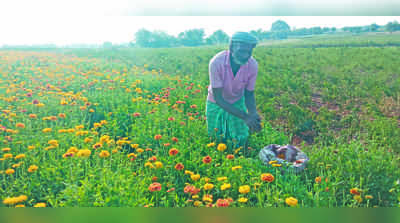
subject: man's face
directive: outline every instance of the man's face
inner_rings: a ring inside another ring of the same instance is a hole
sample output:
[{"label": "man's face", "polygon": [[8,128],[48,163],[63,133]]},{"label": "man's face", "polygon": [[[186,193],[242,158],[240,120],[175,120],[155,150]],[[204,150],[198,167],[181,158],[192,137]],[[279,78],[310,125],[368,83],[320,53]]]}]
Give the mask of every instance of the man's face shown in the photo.
[{"label": "man's face", "polygon": [[245,64],[251,56],[252,55],[252,51],[255,46],[255,44],[252,44],[240,42],[232,42],[232,58],[235,63],[241,65]]}]

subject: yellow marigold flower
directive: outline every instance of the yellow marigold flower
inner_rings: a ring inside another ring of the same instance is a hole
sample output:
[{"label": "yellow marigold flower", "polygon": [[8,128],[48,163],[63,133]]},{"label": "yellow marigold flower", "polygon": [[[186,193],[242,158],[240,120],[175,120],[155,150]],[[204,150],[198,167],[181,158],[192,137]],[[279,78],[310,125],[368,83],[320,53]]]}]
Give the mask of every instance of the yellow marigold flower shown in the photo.
[{"label": "yellow marigold flower", "polygon": [[373,199],[373,196],[371,195],[365,195],[365,199]]},{"label": "yellow marigold flower", "polygon": [[25,124],[23,123],[17,123],[16,126],[18,128],[25,128]]},{"label": "yellow marigold flower", "polygon": [[101,120],[100,123],[102,125],[106,125],[107,123],[107,121],[105,120]]},{"label": "yellow marigold flower", "polygon": [[16,208],[19,207],[26,207],[24,206],[26,205],[20,204],[15,206]]},{"label": "yellow marigold flower", "polygon": [[3,158],[8,159],[8,158],[12,158],[14,156],[10,153],[7,153],[3,155]]},{"label": "yellow marigold flower", "polygon": [[200,179],[200,174],[193,174],[190,176],[193,181],[196,181]]},{"label": "yellow marigold flower", "polygon": [[15,173],[15,170],[13,169],[8,169],[4,172],[8,175],[11,175]]},{"label": "yellow marigold flower", "polygon": [[132,148],[133,148],[137,149],[139,146],[139,144],[130,144]]},{"label": "yellow marigold flower", "polygon": [[285,201],[287,205],[292,206],[292,207],[297,205],[298,204],[298,200],[297,199],[293,197],[288,197],[290,198],[286,198]]},{"label": "yellow marigold flower", "polygon": [[209,190],[213,189],[214,185],[210,183],[206,183],[203,187],[205,190]]},{"label": "yellow marigold flower", "polygon": [[239,189],[239,193],[244,194],[246,194],[250,192],[250,186],[248,185],[242,185],[244,186],[240,186]]},{"label": "yellow marigold flower", "polygon": [[205,177],[201,179],[205,180],[203,181],[207,183],[210,181],[210,178],[207,177]]},{"label": "yellow marigold flower", "polygon": [[199,197],[199,195],[195,194],[197,195],[192,195],[192,199],[198,199]]},{"label": "yellow marigold flower", "polygon": [[41,131],[44,133],[47,133],[52,131],[52,128],[45,128]]},{"label": "yellow marigold flower", "polygon": [[163,166],[162,162],[158,161],[157,160],[154,164],[154,165],[157,169],[162,168],[163,168]]},{"label": "yellow marigold flower", "polygon": [[83,129],[84,127],[84,125],[79,125],[75,126],[75,129]]},{"label": "yellow marigold flower", "polygon": [[360,195],[356,195],[353,197],[354,199],[355,200],[359,203],[361,203],[363,200],[361,196]]},{"label": "yellow marigold flower", "polygon": [[238,199],[238,202],[241,203],[246,203],[248,200],[248,198],[247,198],[242,197]]},{"label": "yellow marigold flower", "polygon": [[35,207],[46,207],[46,203],[38,203],[33,206]]},{"label": "yellow marigold flower", "polygon": [[89,143],[93,141],[93,138],[89,137],[86,137],[84,140],[85,143]]},{"label": "yellow marigold flower", "polygon": [[108,151],[104,150],[103,150],[99,153],[99,157],[104,158],[111,156],[110,155],[110,153]]},{"label": "yellow marigold flower", "polygon": [[283,165],[281,164],[272,164],[273,167],[281,167]]},{"label": "yellow marigold flower", "polygon": [[28,150],[32,150],[35,149],[35,146],[31,145],[29,147],[28,145]]},{"label": "yellow marigold flower", "polygon": [[242,166],[234,166],[233,168],[232,166],[232,171],[234,171],[238,169],[242,169]]},{"label": "yellow marigold flower", "polygon": [[114,154],[118,152],[118,149],[113,149],[112,152]]},{"label": "yellow marigold flower", "polygon": [[187,170],[186,171],[185,169],[184,174],[193,175],[194,173],[194,172]]},{"label": "yellow marigold flower", "polygon": [[196,201],[192,204],[196,207],[198,207],[202,205],[202,202],[200,201]]},{"label": "yellow marigold flower", "polygon": [[7,197],[7,198],[3,200],[3,203],[7,205],[11,205],[23,202],[27,200],[27,196],[25,195],[21,195],[17,197]]},{"label": "yellow marigold flower", "polygon": [[49,144],[55,147],[58,147],[58,141],[56,140],[49,140],[48,143]]},{"label": "yellow marigold flower", "polygon": [[95,128],[101,127],[101,124],[99,123],[94,123],[93,127],[94,125],[94,129]]},{"label": "yellow marigold flower", "polygon": [[278,163],[277,162],[277,160],[273,160],[269,161],[269,163],[270,165]]},{"label": "yellow marigold flower", "polygon": [[100,137],[100,143],[104,143],[108,141],[110,138],[110,136],[106,135],[104,135]]},{"label": "yellow marigold flower", "polygon": [[153,168],[154,168],[153,164],[150,162],[146,162],[144,166],[146,167]]},{"label": "yellow marigold flower", "polygon": [[227,146],[225,144],[221,143],[220,143],[217,148],[217,150],[222,151],[226,150]]},{"label": "yellow marigold flower", "polygon": [[39,167],[35,165],[31,165],[28,169],[28,172],[32,173],[36,171],[38,168]]},{"label": "yellow marigold flower", "polygon": [[101,143],[96,143],[93,145],[92,146],[93,149],[97,149],[103,147],[103,144]]},{"label": "yellow marigold flower", "polygon": [[233,152],[236,154],[243,148],[241,147],[240,147]]},{"label": "yellow marigold flower", "polygon": [[220,181],[224,181],[228,179],[226,176],[222,176],[224,177],[218,177],[217,180]]},{"label": "yellow marigold flower", "polygon": [[215,143],[213,142],[208,144],[207,143],[207,147],[211,147],[215,146]]},{"label": "yellow marigold flower", "polygon": [[27,156],[24,154],[19,154],[15,156],[15,159],[19,159],[24,158]]},{"label": "yellow marigold flower", "polygon": [[80,157],[89,157],[91,153],[92,152],[88,149],[82,149],[78,151],[77,156]]},{"label": "yellow marigold flower", "polygon": [[72,147],[69,148],[67,152],[70,153],[77,153],[79,151],[77,147],[72,146]]},{"label": "yellow marigold flower", "polygon": [[141,148],[138,148],[137,147],[136,152],[141,153],[145,151]]},{"label": "yellow marigold flower", "polygon": [[132,153],[131,153],[126,156],[129,158],[136,158],[137,157],[136,154]]},{"label": "yellow marigold flower", "polygon": [[11,148],[3,148],[2,150],[3,152],[7,152],[11,151]]},{"label": "yellow marigold flower", "polygon": [[223,183],[220,188],[221,188],[222,191],[227,189],[231,188],[231,184],[227,183]]},{"label": "yellow marigold flower", "polygon": [[213,201],[213,196],[210,194],[206,194],[202,196],[204,197],[201,199],[205,202],[207,202],[212,203]]}]

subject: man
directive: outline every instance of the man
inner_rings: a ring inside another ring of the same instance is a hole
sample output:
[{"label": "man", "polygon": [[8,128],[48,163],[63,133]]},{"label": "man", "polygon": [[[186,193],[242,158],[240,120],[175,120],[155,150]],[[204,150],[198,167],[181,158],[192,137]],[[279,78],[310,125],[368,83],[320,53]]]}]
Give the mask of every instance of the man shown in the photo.
[{"label": "man", "polygon": [[229,45],[229,49],[218,53],[210,60],[209,67],[209,72],[210,84],[208,88],[208,94],[206,108],[207,124],[209,136],[218,141],[226,142],[230,140],[234,143],[236,147],[241,146],[247,147],[247,139],[249,135],[249,130],[252,132],[261,130],[260,117],[257,112],[254,94],[254,90],[258,69],[258,65],[255,59],[251,55],[257,43],[257,38],[246,32],[238,32],[232,35]]}]

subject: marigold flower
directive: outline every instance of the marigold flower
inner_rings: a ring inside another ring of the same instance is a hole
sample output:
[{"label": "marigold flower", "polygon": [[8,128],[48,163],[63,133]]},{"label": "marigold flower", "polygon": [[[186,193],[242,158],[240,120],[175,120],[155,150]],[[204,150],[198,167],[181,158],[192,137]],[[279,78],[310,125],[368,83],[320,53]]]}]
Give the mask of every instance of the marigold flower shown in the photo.
[{"label": "marigold flower", "polygon": [[219,181],[223,181],[227,180],[227,177],[225,176],[221,177],[218,177],[217,180]]},{"label": "marigold flower", "polygon": [[212,203],[213,201],[213,196],[210,194],[206,194],[202,196],[204,197],[201,199],[205,202],[207,202]]},{"label": "marigold flower", "polygon": [[8,148],[3,148],[2,150],[3,152],[7,152],[11,151],[11,148],[10,148],[6,147]]},{"label": "marigold flower", "polygon": [[29,114],[28,116],[33,119],[38,117],[37,116],[36,114],[35,114]]},{"label": "marigold flower", "polygon": [[178,138],[174,137],[173,136],[171,140],[175,142],[178,142]]},{"label": "marigold flower", "polygon": [[228,207],[230,204],[229,200],[227,199],[218,199],[216,202],[217,207]]},{"label": "marigold flower", "polygon": [[290,198],[286,198],[285,201],[287,205],[292,206],[292,207],[297,205],[298,201],[297,199],[293,197],[288,197]]},{"label": "marigold flower", "polygon": [[232,171],[239,170],[237,169],[242,169],[242,166],[234,166],[233,168],[232,166]]},{"label": "marigold flower", "polygon": [[207,183],[203,186],[204,190],[210,190],[214,188],[214,185],[210,183]]},{"label": "marigold flower", "polygon": [[32,173],[36,171],[38,168],[39,167],[35,165],[31,165],[28,169],[28,172]]},{"label": "marigold flower", "polygon": [[12,205],[23,202],[27,200],[27,196],[25,195],[21,195],[17,197],[8,197],[3,200],[3,203],[6,205]]},{"label": "marigold flower", "polygon": [[155,182],[151,184],[150,183],[149,190],[149,191],[153,192],[156,191],[160,191],[161,189],[161,184],[156,182]]},{"label": "marigold flower", "polygon": [[230,160],[234,159],[234,155],[233,154],[229,154],[225,157],[229,160]]},{"label": "marigold flower", "polygon": [[151,161],[156,161],[157,159],[157,157],[155,156],[150,157],[148,160]]},{"label": "marigold flower", "polygon": [[193,174],[189,177],[194,181],[196,181],[200,179],[200,174]]},{"label": "marigold flower", "polygon": [[174,155],[178,154],[179,151],[175,148],[171,148],[169,151],[169,155],[172,156],[176,156]]},{"label": "marigold flower", "polygon": [[206,164],[211,163],[212,159],[210,156],[205,156],[202,161],[204,161],[202,162]]},{"label": "marigold flower", "polygon": [[272,164],[273,167],[281,167],[283,165],[281,164]]},{"label": "marigold flower", "polygon": [[319,175],[318,177],[315,178],[315,182],[317,183],[321,183],[322,179]]},{"label": "marigold flower", "polygon": [[43,207],[46,207],[46,203],[41,203],[43,202],[39,203],[38,203],[33,206],[37,208]]},{"label": "marigold flower", "polygon": [[102,147],[104,145],[101,143],[95,143],[92,147],[93,149],[97,149]]},{"label": "marigold flower", "polygon": [[158,161],[157,160],[154,164],[154,166],[158,169],[163,168],[163,166],[162,162]]},{"label": "marigold flower", "polygon": [[238,199],[238,202],[241,203],[246,203],[248,200],[248,198],[247,198],[242,197]]},{"label": "marigold flower", "polygon": [[196,186],[191,185],[187,185],[186,187],[185,185],[184,192],[185,193],[191,193],[189,194],[194,195],[200,192],[200,189],[195,187]]},{"label": "marigold flower", "polygon": [[277,160],[273,160],[269,161],[269,163],[270,165],[278,163],[277,162]]},{"label": "marigold flower", "polygon": [[193,175],[194,173],[194,172],[187,170],[184,171],[185,175]]},{"label": "marigold flower", "polygon": [[108,151],[104,150],[103,150],[99,153],[99,157],[104,158],[111,156],[110,155],[110,153]]},{"label": "marigold flower", "polygon": [[240,186],[238,191],[240,192],[238,193],[245,194],[246,194],[250,192],[250,186],[248,185],[242,185],[244,186]]},{"label": "marigold flower", "polygon": [[52,129],[50,128],[45,128],[41,131],[44,133],[47,133],[52,131]]},{"label": "marigold flower", "polygon": [[184,169],[184,165],[181,163],[179,163],[175,165],[175,169],[177,170],[181,170]]},{"label": "marigold flower", "polygon": [[14,156],[10,153],[7,153],[3,155],[3,158],[6,159],[12,158]]},{"label": "marigold flower", "polygon": [[363,200],[361,196],[360,195],[356,195],[353,197],[354,199],[355,200],[359,203],[361,203]]},{"label": "marigold flower", "polygon": [[35,146],[31,145],[29,147],[28,145],[28,150],[32,150],[35,149]]},{"label": "marigold flower", "polygon": [[262,174],[261,175],[261,180],[267,182],[273,182],[274,180],[274,176],[272,174],[268,173],[264,173]]},{"label": "marigold flower", "polygon": [[167,190],[168,193],[176,190],[174,189],[176,188],[169,188],[171,189]]},{"label": "marigold flower", "polygon": [[8,175],[11,175],[15,173],[15,170],[10,168],[11,169],[8,169],[4,172]]},{"label": "marigold flower", "polygon": [[215,143],[213,142],[208,144],[207,143],[207,147],[211,147],[215,146]]},{"label": "marigold flower", "polygon": [[137,112],[133,113],[134,118],[135,117],[138,117],[142,115],[140,114],[142,113]]},{"label": "marigold flower", "polygon": [[15,156],[15,159],[19,159],[24,158],[27,156],[24,154],[19,154]]},{"label": "marigold flower", "polygon": [[154,165],[150,162],[146,162],[144,165],[144,167],[154,168]]},{"label": "marigold flower", "polygon": [[350,193],[356,195],[360,195],[359,189],[357,188],[352,188],[351,190],[350,188]]},{"label": "marigold flower", "polygon": [[69,148],[67,152],[72,153],[77,153],[79,151],[77,147],[72,146],[72,147]]},{"label": "marigold flower", "polygon": [[61,118],[66,118],[66,114],[62,113],[60,113],[57,115]]},{"label": "marigold flower", "polygon": [[163,137],[160,135],[155,135],[154,138],[155,140],[159,140]]},{"label": "marigold flower", "polygon": [[51,146],[58,147],[58,145],[59,145],[57,140],[50,140],[49,139],[48,144],[50,144]]},{"label": "marigold flower", "polygon": [[78,151],[77,156],[80,157],[89,157],[91,153],[92,152],[88,149],[82,149]]},{"label": "marigold flower", "polygon": [[69,152],[65,152],[67,153],[64,153],[62,157],[65,158],[71,157],[74,156],[75,153]]},{"label": "marigold flower", "polygon": [[200,201],[194,201],[193,205],[196,207],[198,207],[202,205],[203,203]]},{"label": "marigold flower", "polygon": [[225,144],[221,143],[217,146],[217,150],[219,151],[223,151],[226,150],[227,146]]},{"label": "marigold flower", "polygon": [[222,191],[227,189],[231,188],[231,184],[227,183],[223,183],[220,188]]},{"label": "marigold flower", "polygon": [[16,126],[18,128],[25,128],[25,124],[23,123],[17,123]]},{"label": "marigold flower", "polygon": [[24,204],[20,204],[15,206],[16,208],[21,207],[25,207],[25,205]]}]

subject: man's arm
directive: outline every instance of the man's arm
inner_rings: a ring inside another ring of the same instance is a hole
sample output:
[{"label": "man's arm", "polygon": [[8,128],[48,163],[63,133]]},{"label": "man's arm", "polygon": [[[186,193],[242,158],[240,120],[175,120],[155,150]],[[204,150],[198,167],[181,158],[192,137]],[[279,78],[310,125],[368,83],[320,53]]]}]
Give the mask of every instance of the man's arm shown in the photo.
[{"label": "man's arm", "polygon": [[257,114],[256,105],[255,100],[254,91],[248,91],[246,88],[245,91],[245,103],[249,113],[249,115],[252,115]]},{"label": "man's arm", "polygon": [[223,99],[222,94],[223,88],[213,88],[213,94],[217,105],[218,105],[226,111],[244,120],[250,129],[252,131],[259,128],[259,122],[256,118],[256,117],[248,115],[247,113],[238,109]]}]

